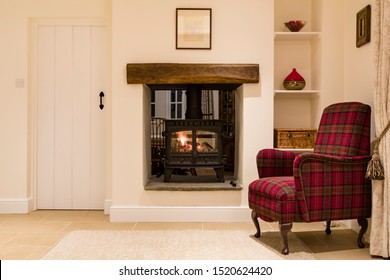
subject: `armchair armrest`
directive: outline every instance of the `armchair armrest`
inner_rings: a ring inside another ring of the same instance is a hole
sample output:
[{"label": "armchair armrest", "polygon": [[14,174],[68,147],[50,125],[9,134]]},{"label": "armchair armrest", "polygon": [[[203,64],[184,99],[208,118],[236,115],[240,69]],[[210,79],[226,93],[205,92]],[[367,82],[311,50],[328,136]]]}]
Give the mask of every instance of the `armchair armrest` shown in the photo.
[{"label": "armchair armrest", "polygon": [[293,176],[293,163],[295,158],[299,153],[297,152],[280,150],[276,149],[263,149],[258,152],[256,159],[259,178],[281,176]]},{"label": "armchair armrest", "polygon": [[365,178],[367,166],[371,156],[359,156],[349,157],[335,156],[313,153],[305,153],[297,156],[294,161],[293,168],[295,187],[301,213],[308,213],[307,220],[314,221],[352,219],[361,217],[361,215],[370,216],[371,198],[371,181]]}]

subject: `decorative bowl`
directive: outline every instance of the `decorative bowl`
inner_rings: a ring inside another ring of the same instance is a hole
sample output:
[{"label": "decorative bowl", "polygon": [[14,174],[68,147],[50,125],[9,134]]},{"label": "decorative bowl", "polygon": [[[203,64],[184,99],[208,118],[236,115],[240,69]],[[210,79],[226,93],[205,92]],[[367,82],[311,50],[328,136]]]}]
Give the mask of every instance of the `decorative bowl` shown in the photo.
[{"label": "decorative bowl", "polygon": [[298,32],[305,26],[306,22],[307,21],[299,20],[294,20],[296,21],[292,21],[286,22],[285,21],[284,26],[292,32]]}]

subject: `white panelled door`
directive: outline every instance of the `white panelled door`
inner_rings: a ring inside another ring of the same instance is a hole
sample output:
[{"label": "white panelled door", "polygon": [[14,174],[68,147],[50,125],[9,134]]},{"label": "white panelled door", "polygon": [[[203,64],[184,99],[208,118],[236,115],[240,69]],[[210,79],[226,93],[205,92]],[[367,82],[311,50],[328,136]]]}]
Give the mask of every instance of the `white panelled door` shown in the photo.
[{"label": "white panelled door", "polygon": [[37,97],[36,104],[37,112],[36,181],[37,209],[104,209],[106,174],[106,108],[100,109],[100,92],[104,92],[106,88],[107,51],[106,46],[106,31],[104,26],[94,25],[37,25]]}]

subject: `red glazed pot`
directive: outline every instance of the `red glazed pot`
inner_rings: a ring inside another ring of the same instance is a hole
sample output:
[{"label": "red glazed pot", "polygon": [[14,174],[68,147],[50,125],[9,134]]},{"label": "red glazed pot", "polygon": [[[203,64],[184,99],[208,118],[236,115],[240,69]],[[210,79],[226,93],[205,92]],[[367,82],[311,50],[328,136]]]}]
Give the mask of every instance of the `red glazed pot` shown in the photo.
[{"label": "red glazed pot", "polygon": [[284,88],[287,90],[301,90],[305,87],[306,83],[304,79],[296,70],[296,68],[293,68],[292,72],[286,77],[283,83]]}]

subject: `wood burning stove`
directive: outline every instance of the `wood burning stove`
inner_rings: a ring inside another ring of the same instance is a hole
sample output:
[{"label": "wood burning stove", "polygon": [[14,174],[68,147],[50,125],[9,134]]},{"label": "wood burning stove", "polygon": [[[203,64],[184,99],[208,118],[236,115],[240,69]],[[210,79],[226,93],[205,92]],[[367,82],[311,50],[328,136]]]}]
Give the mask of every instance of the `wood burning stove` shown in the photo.
[{"label": "wood burning stove", "polygon": [[164,160],[164,181],[169,182],[173,171],[178,168],[188,168],[205,167],[214,168],[219,182],[224,182],[224,164],[222,136],[224,121],[220,120],[212,120],[194,119],[186,120],[166,120],[166,157]]},{"label": "wood burning stove", "polygon": [[222,137],[224,120],[202,119],[201,99],[202,95],[201,85],[188,85],[186,93],[187,99],[186,119],[167,120],[165,124],[166,131],[165,135],[166,145],[166,156],[164,159],[164,181],[169,183],[173,170],[179,168],[188,168],[205,167],[214,168],[219,181],[224,183],[224,172],[223,139]]}]

